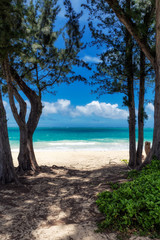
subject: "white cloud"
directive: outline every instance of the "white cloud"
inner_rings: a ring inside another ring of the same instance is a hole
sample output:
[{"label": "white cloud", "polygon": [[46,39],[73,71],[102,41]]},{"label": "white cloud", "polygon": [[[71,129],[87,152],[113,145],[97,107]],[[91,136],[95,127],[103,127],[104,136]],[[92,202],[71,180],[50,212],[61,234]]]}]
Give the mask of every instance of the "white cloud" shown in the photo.
[{"label": "white cloud", "polygon": [[146,107],[147,109],[153,111],[154,113],[154,105],[152,103],[148,103]]},{"label": "white cloud", "polygon": [[86,56],[85,55],[83,59],[85,62],[96,63],[100,63],[101,61],[98,57],[94,57],[87,55]]},{"label": "white cloud", "polygon": [[55,103],[43,102],[43,107],[44,105],[43,112],[45,115],[55,113],[57,113],[57,110],[55,106]]},{"label": "white cloud", "polygon": [[57,106],[58,106],[60,111],[64,111],[68,110],[68,108],[71,104],[70,100],[65,100],[67,99],[63,100],[65,99],[59,99],[57,102]]},{"label": "white cloud", "polygon": [[[74,106],[72,105],[70,100],[64,99],[59,99],[55,102],[50,102],[44,101],[42,102],[43,106],[43,115],[46,116],[56,114],[69,116],[73,118],[80,117],[92,117],[94,116],[99,118],[112,119],[127,119],[128,115],[128,111],[119,108],[117,104],[113,104],[102,102],[97,101],[93,101],[85,105],[80,105]],[[4,102],[4,103],[9,119],[12,115],[9,104],[5,101]],[[27,114],[26,121],[30,112],[30,104],[28,100],[26,101],[27,105]],[[148,104],[148,108],[150,108],[153,106]]]},{"label": "white cloud", "polygon": [[52,114],[66,114],[73,117],[88,116],[94,116],[111,119],[127,119],[128,115],[128,112],[125,110],[118,108],[118,104],[113,104],[102,102],[97,101],[93,101],[90,103],[83,106],[79,106],[73,107],[71,104],[70,100],[63,99],[59,99],[57,102],[53,102],[51,103],[47,102],[43,102],[43,106],[44,106],[43,110],[43,114],[45,115]]},{"label": "white cloud", "polygon": [[44,106],[43,110],[43,114],[47,115],[50,114],[61,113],[65,113],[69,111],[69,107],[71,103],[70,100],[60,99],[56,102],[51,102],[53,103],[47,102],[43,102],[43,106]]},{"label": "white cloud", "polygon": [[118,108],[118,104],[113,104],[113,105],[109,103],[101,102],[101,103],[98,101],[92,101],[92,102],[84,106],[77,106],[76,108],[75,115],[84,115],[89,116],[93,115],[105,118],[112,119],[127,119],[128,115],[128,112],[125,110],[120,109]]}]

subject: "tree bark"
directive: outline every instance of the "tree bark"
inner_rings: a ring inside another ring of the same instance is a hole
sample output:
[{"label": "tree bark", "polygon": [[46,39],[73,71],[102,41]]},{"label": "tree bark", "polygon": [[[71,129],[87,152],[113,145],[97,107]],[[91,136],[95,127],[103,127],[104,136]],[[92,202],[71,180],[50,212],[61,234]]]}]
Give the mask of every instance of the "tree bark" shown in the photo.
[{"label": "tree bark", "polygon": [[14,68],[10,67],[11,71],[11,74],[14,80],[18,85],[25,95],[26,95],[30,102],[31,106],[31,108],[29,116],[27,123],[27,146],[29,157],[31,164],[32,170],[36,171],[39,168],[36,159],[33,146],[33,135],[37,127],[40,117],[42,113],[42,109],[41,94],[39,97],[36,93],[36,92],[29,88],[23,80],[18,74]]},{"label": "tree bark", "polygon": [[128,91],[129,97],[128,95],[129,103],[129,167],[131,168],[135,168],[136,166],[136,144],[135,127],[136,123],[135,116],[135,110],[134,93],[133,80],[130,76],[128,79]]},{"label": "tree bark", "polygon": [[[13,83],[8,83],[8,87],[9,99],[12,112],[17,123],[19,127],[20,133],[20,149],[18,157],[19,166],[18,167],[18,172],[22,173],[29,170],[33,170],[34,169],[34,165],[32,165],[32,161],[30,158],[28,147],[27,145],[28,133],[27,125],[25,121],[27,107],[25,102],[18,92],[16,88],[11,84]],[[14,95],[19,104],[20,110],[19,115],[14,101]]]},{"label": "tree bark", "polygon": [[143,52],[148,59],[151,63],[153,68],[154,68],[156,77],[155,80],[155,91],[154,112],[154,125],[153,142],[151,150],[144,162],[140,167],[140,169],[144,167],[146,164],[150,163],[153,157],[154,156],[156,156],[160,161],[160,13],[160,1],[158,0],[155,1],[155,7],[153,2],[152,4],[152,8],[151,15],[155,9],[156,11],[156,54],[153,53],[153,52],[147,43],[143,41],[144,39],[142,38],[137,26],[133,23],[131,19],[124,11],[120,6],[117,0],[105,0],[109,5],[115,13],[116,15],[119,19],[124,25],[129,32],[135,39]]},{"label": "tree bark", "polygon": [[[135,168],[136,166],[136,145],[135,126],[136,122],[135,117],[135,105],[133,96],[132,94],[132,99],[128,100],[130,101],[129,105],[130,103],[129,110],[129,164],[128,164],[130,168]],[[130,93],[132,92],[134,94],[133,84],[131,82],[130,87]]]},{"label": "tree bark", "polygon": [[154,111],[154,124],[153,141],[151,150],[146,158],[144,162],[141,166],[140,169],[144,167],[146,165],[150,163],[154,155],[157,159],[159,159],[160,161],[160,1],[158,0],[156,0],[156,49],[155,68],[156,77],[155,80],[155,92]]},{"label": "tree bark", "polygon": [[[31,170],[31,163],[29,158],[29,154],[27,148],[27,126],[25,121],[26,113],[27,110],[25,101],[23,99],[18,92],[16,88],[13,84],[12,76],[11,76],[9,64],[8,59],[5,59],[3,65],[3,71],[7,82],[9,99],[11,109],[14,117],[19,127],[20,131],[20,151],[18,157],[19,166],[18,167],[18,172],[22,173],[28,170]],[[14,96],[15,97],[19,104],[20,109],[19,114],[14,100]]]},{"label": "tree bark", "polygon": [[[6,79],[7,80],[9,97],[12,112],[20,130],[20,150],[18,158],[19,163],[18,170],[21,174],[22,173],[29,170],[37,171],[39,168],[36,159],[33,146],[33,135],[36,128],[38,124],[40,116],[41,116],[42,110],[41,98],[37,96],[35,92],[28,87],[25,83],[19,76],[15,70],[14,75],[12,75],[13,69],[13,67],[11,72],[11,67],[9,66],[9,62],[7,59],[4,63],[4,67]],[[28,121],[27,124],[25,119],[26,117],[26,104],[25,102],[18,92],[16,88],[13,84],[14,84],[14,80],[18,80],[16,82],[21,88],[21,89],[24,93],[29,99],[31,104],[31,109]],[[14,101],[14,95],[20,106],[20,111],[19,114]]]},{"label": "tree bark", "polygon": [[[126,64],[125,62],[126,69],[127,81],[127,85],[128,93],[127,91],[128,96],[128,100],[129,116],[129,167],[134,168],[135,168],[136,162],[136,149],[135,130],[135,126],[136,122],[135,117],[135,111],[134,92],[134,86],[133,67],[133,63],[132,58],[133,52],[132,54],[133,48],[133,42],[132,37],[128,31],[127,29],[125,38],[126,44]],[[126,9],[127,11],[130,10],[130,0],[126,0]]]},{"label": "tree bark", "polygon": [[145,85],[145,56],[143,52],[141,50],[140,55],[140,82],[139,95],[139,99],[138,116],[138,143],[136,155],[136,167],[141,165],[142,163],[142,154],[143,150],[144,136],[144,103]]},{"label": "tree bark", "polygon": [[18,180],[16,176],[12,158],[10,146],[9,142],[7,125],[6,114],[3,104],[1,90],[0,88],[0,183],[3,184],[9,183],[13,181],[17,182],[18,184]]}]

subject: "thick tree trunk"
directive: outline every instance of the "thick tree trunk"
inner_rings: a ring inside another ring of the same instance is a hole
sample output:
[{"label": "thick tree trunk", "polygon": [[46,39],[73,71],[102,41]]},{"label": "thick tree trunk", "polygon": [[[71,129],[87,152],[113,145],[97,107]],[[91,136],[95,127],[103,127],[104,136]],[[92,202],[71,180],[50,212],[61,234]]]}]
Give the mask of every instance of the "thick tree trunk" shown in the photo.
[{"label": "thick tree trunk", "polygon": [[[20,131],[20,149],[18,157],[19,166],[18,167],[18,173],[19,171],[22,175],[25,171],[33,170],[36,170],[34,166],[33,164],[32,166],[32,160],[29,153],[27,141],[28,137],[28,132],[27,123],[25,122],[26,112],[26,107],[27,107],[25,102],[21,97],[17,90],[17,89],[14,88],[14,95],[19,104],[20,108],[20,113],[18,114],[14,101],[13,95],[12,95],[11,91],[7,91],[9,92],[10,105],[11,105],[12,112],[17,123],[19,127]],[[11,86],[11,88],[13,87],[15,86]]]},{"label": "thick tree trunk", "polygon": [[3,104],[1,92],[1,88],[0,91],[0,183],[4,184],[7,183],[14,181],[18,183],[14,168],[13,163],[11,152],[8,135],[7,125],[6,114]]},{"label": "thick tree trunk", "polygon": [[143,149],[144,135],[144,103],[145,85],[145,56],[143,52],[141,50],[140,57],[140,81],[139,96],[139,100],[138,117],[138,143],[136,157],[136,166],[140,166],[142,163],[142,153]]},{"label": "thick tree trunk", "polygon": [[[26,104],[24,100],[21,97],[16,89],[13,87],[15,86],[9,86],[9,83],[8,86],[8,90],[10,103],[11,108],[15,119],[19,127],[20,131],[20,149],[18,157],[19,166],[18,167],[18,172],[22,174],[26,171],[33,170],[35,170],[34,165],[32,167],[32,161],[30,158],[30,156],[27,143],[28,136],[28,132],[27,123],[25,122],[26,112]],[[18,112],[14,102],[14,96],[15,96],[15,97],[19,104],[20,109],[20,113],[18,115]],[[14,95],[13,97],[13,90],[14,90]],[[9,90],[11,88],[12,90]]]},{"label": "thick tree trunk", "polygon": [[[26,124],[25,119],[25,117],[23,122],[21,117],[21,124],[19,125],[20,131],[20,152],[18,157],[19,165],[19,170],[20,172],[29,170],[36,171],[39,169],[36,159],[33,146],[33,135],[38,123],[41,113],[41,112],[38,108],[38,106],[34,106],[33,108],[33,103],[31,106],[31,112],[29,117],[31,125],[29,127],[28,121]],[[17,100],[20,104],[20,108],[22,111],[20,111],[20,116],[22,116],[22,115],[23,109],[21,109],[22,105],[22,100],[24,104],[26,104],[22,98],[20,98],[20,94],[18,97],[18,92],[16,92],[15,96]],[[37,105],[35,102],[34,105]]]},{"label": "thick tree trunk", "polygon": [[37,171],[39,167],[37,163],[34,151],[33,144],[33,135],[28,135],[27,142],[27,148],[31,162],[32,168],[32,170],[36,171],[36,169]]},{"label": "thick tree trunk", "polygon": [[155,109],[154,114],[154,127],[153,142],[153,146],[151,150],[151,152],[148,156],[148,159],[146,159],[146,162],[151,160],[151,156],[155,155],[159,160],[160,158],[160,1],[158,0],[156,0],[156,68],[155,66],[156,71],[155,90],[155,101],[154,105]]},{"label": "thick tree trunk", "polygon": [[20,153],[18,158],[19,162],[19,170],[27,171],[28,170],[37,171],[39,168],[36,159],[33,146],[33,135],[38,124],[40,116],[41,116],[42,108],[41,101],[38,102],[38,105],[36,101],[33,103],[32,101],[31,107],[31,111],[29,117],[29,119],[27,123],[25,122],[23,126],[20,126]]},{"label": "thick tree trunk", "polygon": [[40,117],[42,113],[42,109],[41,96],[38,96],[35,91],[34,91],[28,87],[21,77],[20,77],[16,71],[16,70],[11,67],[11,73],[13,78],[23,92],[27,97],[29,100],[31,105],[31,109],[27,123],[27,149],[29,156],[30,161],[32,170],[36,171],[39,168],[37,163],[34,151],[33,144],[33,135],[37,127]]},{"label": "thick tree trunk", "polygon": [[[7,59],[4,63],[4,67],[6,79],[7,80],[9,97],[11,109],[15,119],[19,127],[20,131],[20,150],[18,158],[19,163],[18,170],[21,174],[26,171],[31,170],[35,171],[39,169],[35,156],[33,146],[33,135],[39,121],[40,115],[41,117],[42,109],[41,98],[38,97],[35,92],[30,89],[23,81],[19,76],[20,75],[16,74],[16,79],[18,78],[17,82],[20,86],[22,90],[29,99],[31,104],[31,110],[27,124],[25,119],[26,117],[26,109],[27,107],[25,102],[18,92],[16,88],[13,84],[14,80],[15,80],[14,75],[11,74],[11,68],[10,68],[8,60]],[[19,104],[20,110],[19,114],[16,106],[15,104],[14,97],[14,95]]]},{"label": "thick tree trunk", "polygon": [[154,156],[158,158],[160,161],[160,1],[158,0],[156,0],[156,52],[155,67],[154,67],[156,75],[155,84],[155,92],[154,111],[154,125],[153,142],[151,150],[143,163],[140,168],[144,167],[145,165],[150,163],[153,157]]},{"label": "thick tree trunk", "polygon": [[140,168],[142,168],[146,165],[149,164],[154,156],[158,159],[160,160],[160,66],[157,62],[156,76],[155,87],[155,95],[154,112],[154,129],[153,138],[153,142],[151,150],[146,158],[144,162],[141,166]]},{"label": "thick tree trunk", "polygon": [[27,171],[32,170],[31,161],[30,159],[28,150],[27,145],[27,130],[25,126],[25,128],[21,127],[20,130],[20,151],[18,157],[19,166],[18,167],[18,172],[22,174],[23,173]]},{"label": "thick tree trunk", "polygon": [[27,142],[27,146],[29,153],[30,158],[35,170],[38,169],[38,165],[36,159],[33,146],[33,135],[37,127],[40,117],[42,113],[42,107],[41,98],[37,96],[36,95],[34,99],[32,99],[32,97],[29,99],[31,104],[31,110],[28,121],[27,122],[28,135]]},{"label": "thick tree trunk", "polygon": [[157,66],[156,72],[155,91],[155,95],[154,112],[154,125],[153,140],[152,147],[144,162],[140,167],[141,170],[143,167],[151,162],[153,157],[155,156],[156,158],[160,160],[160,67]]},{"label": "thick tree trunk", "polygon": [[[27,126],[25,122],[26,113],[27,107],[25,102],[22,98],[18,92],[16,88],[13,84],[12,76],[11,76],[9,64],[8,59],[5,59],[3,65],[3,71],[7,82],[9,99],[10,104],[13,115],[19,127],[20,131],[20,151],[18,157],[19,166],[18,167],[18,172],[22,173],[28,170],[31,170],[31,165],[29,157],[29,154],[27,150]],[[20,109],[19,114],[14,100],[14,96],[15,97],[19,104]]]}]

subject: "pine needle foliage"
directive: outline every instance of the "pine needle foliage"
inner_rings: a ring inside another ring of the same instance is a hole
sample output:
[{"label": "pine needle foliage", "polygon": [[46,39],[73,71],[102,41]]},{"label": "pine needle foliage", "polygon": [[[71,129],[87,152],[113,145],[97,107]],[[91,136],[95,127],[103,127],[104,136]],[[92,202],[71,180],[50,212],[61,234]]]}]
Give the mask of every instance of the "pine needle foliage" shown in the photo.
[{"label": "pine needle foliage", "polygon": [[18,0],[1,0],[0,3],[0,61],[2,61],[5,56],[10,52],[11,54],[16,52],[18,54],[20,50],[22,47],[22,41],[24,37],[25,30],[23,24],[23,17],[25,13],[24,1]]},{"label": "pine needle foliage", "polygon": [[[82,41],[84,30],[85,29],[80,27],[79,20],[82,15],[82,12],[77,14],[72,7],[70,0],[65,0],[64,3],[66,11],[66,23],[63,27],[58,29],[57,24],[57,17],[60,11],[60,8],[58,4],[58,0],[39,0],[27,2],[23,1],[2,1],[1,5],[3,6],[2,11],[7,13],[4,18],[2,14],[2,19],[0,23],[0,29],[2,33],[0,40],[0,45],[3,50],[3,57],[8,54],[10,62],[10,64],[14,70],[16,70],[19,76],[28,83],[30,87],[37,91],[39,95],[46,90],[50,91],[52,87],[63,82],[70,83],[76,80],[87,80],[80,75],[77,76],[73,68],[74,66],[85,67],[89,68],[87,64],[80,59],[78,55],[81,50],[85,47]],[[57,41],[62,41],[62,47],[57,47]],[[8,19],[7,22],[4,20]]]},{"label": "pine needle foliage", "polygon": [[[96,65],[96,69],[93,74],[91,78],[91,84],[96,90],[92,91],[100,96],[107,93],[112,93],[119,92],[125,94],[124,104],[128,105],[126,100],[128,92],[127,81],[128,74],[126,70],[126,43],[125,39],[126,31],[124,26],[118,19],[115,14],[112,10],[108,5],[105,0],[101,1],[93,0],[94,1],[87,0],[88,4],[83,6],[89,10],[89,26],[92,33],[93,40],[91,45],[97,45],[99,49],[103,47],[103,50],[99,57],[101,61]],[[155,34],[154,9],[155,6],[149,1],[136,1],[132,0],[131,3],[131,9],[128,13],[125,9],[125,1],[120,1],[121,7],[124,9],[125,13],[131,17],[135,25],[139,25],[139,33],[141,38],[144,39],[146,38],[154,53],[154,41],[153,41]],[[133,38],[133,65],[134,79],[139,81],[140,71],[140,50]],[[145,75],[148,80],[154,79],[154,74],[150,64],[146,60],[146,73]],[[144,24],[144,17],[149,19],[147,25]]]}]

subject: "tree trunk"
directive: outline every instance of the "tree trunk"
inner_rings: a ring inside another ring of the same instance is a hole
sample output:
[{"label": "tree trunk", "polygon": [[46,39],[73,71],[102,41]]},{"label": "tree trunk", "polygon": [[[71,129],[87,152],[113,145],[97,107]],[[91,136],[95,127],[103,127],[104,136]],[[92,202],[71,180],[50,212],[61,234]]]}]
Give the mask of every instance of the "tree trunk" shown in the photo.
[{"label": "tree trunk", "polygon": [[160,158],[160,1],[158,0],[156,0],[156,68],[155,66],[156,71],[155,90],[155,101],[154,105],[155,109],[154,114],[154,127],[153,142],[153,146],[151,150],[151,152],[148,156],[148,159],[146,159],[146,162],[150,160],[151,160],[151,156],[155,155],[159,160]]},{"label": "tree trunk", "polygon": [[36,159],[33,146],[33,135],[37,127],[40,117],[42,113],[42,107],[41,98],[36,95],[33,100],[31,96],[30,99],[29,98],[31,105],[31,110],[28,121],[27,122],[28,135],[27,141],[27,145],[30,157],[32,163],[32,167],[33,165],[35,169],[38,169],[38,165]]},{"label": "tree trunk", "polygon": [[34,151],[33,144],[33,135],[37,127],[40,117],[42,113],[42,109],[41,96],[38,96],[35,91],[34,91],[28,87],[21,77],[20,77],[16,71],[16,70],[11,67],[10,66],[11,72],[11,74],[13,78],[25,95],[26,95],[30,102],[31,106],[31,108],[29,116],[27,123],[27,149],[29,156],[30,161],[32,170],[36,171],[39,168],[37,163]]},{"label": "tree trunk", "polygon": [[[41,115],[42,109],[41,99],[29,88],[28,88],[26,84],[21,79],[22,85],[26,85],[26,88],[24,87],[23,91],[26,95],[30,97],[29,99],[31,103],[31,110],[27,124],[25,119],[26,117],[26,111],[27,107],[25,102],[18,92],[16,88],[13,84],[15,83],[13,83],[15,79],[11,73],[11,71],[8,60],[6,60],[3,65],[4,65],[5,76],[7,81],[10,104],[14,117],[19,127],[20,131],[20,150],[18,158],[19,163],[18,170],[21,174],[25,172],[26,171],[31,170],[35,171],[39,168],[36,160],[34,152],[32,138],[33,140],[33,135],[38,123],[39,119]],[[14,95],[19,104],[20,110],[19,114],[16,106],[15,104],[14,97]],[[18,74],[15,76],[20,78]],[[26,93],[27,90],[27,95]]]},{"label": "tree trunk", "polygon": [[20,149],[18,157],[19,166],[18,167],[18,172],[22,174],[27,171],[32,170],[31,161],[29,155],[28,149],[27,146],[27,131],[26,127],[21,127],[20,130]]},{"label": "tree trunk", "polygon": [[[18,172],[22,174],[26,171],[33,170],[35,170],[34,166],[32,166],[32,161],[31,161],[27,143],[28,136],[28,132],[27,123],[25,122],[26,112],[26,106],[27,108],[25,101],[22,99],[17,90],[11,83],[8,83],[8,89],[10,104],[14,117],[19,127],[20,131],[20,149],[18,157],[19,166],[18,167]],[[19,104],[20,110],[20,111],[19,115],[14,101],[14,97],[15,95],[15,97]],[[13,93],[14,95],[13,97]],[[14,90],[14,93],[13,92]]]},{"label": "tree trunk", "polygon": [[160,160],[160,13],[160,1],[158,0],[155,1],[156,8],[155,9],[153,4],[152,3],[151,16],[154,14],[154,10],[156,9],[156,56],[155,57],[154,53],[150,47],[145,41],[144,43],[144,39],[140,37],[138,29],[134,23],[132,21],[128,14],[125,13],[121,7],[118,1],[112,0],[105,0],[116,14],[116,15],[119,19],[125,26],[130,33],[135,39],[144,53],[145,55],[151,63],[155,71],[156,78],[155,81],[155,91],[154,112],[154,126],[153,141],[152,148],[150,152],[146,158],[144,162],[140,167],[140,169],[147,164],[151,162],[151,161],[154,155],[155,156]]},{"label": "tree trunk", "polygon": [[155,67],[154,67],[156,75],[155,82],[155,92],[154,111],[154,127],[153,138],[153,142],[151,150],[143,163],[140,168],[143,168],[145,165],[150,163],[154,155],[157,159],[159,159],[160,161],[160,13],[160,1],[158,0],[156,0],[156,50]]},{"label": "tree trunk", "polygon": [[[129,113],[129,167],[134,168],[136,164],[136,149],[135,130],[135,126],[136,122],[135,117],[135,111],[134,92],[134,88],[133,69],[132,52],[133,46],[133,42],[132,37],[128,31],[127,29],[126,31],[126,35],[125,39],[126,43],[126,62],[125,67],[126,65],[127,84],[128,103]],[[130,9],[130,0],[126,0],[126,11],[129,11]]]},{"label": "tree trunk", "polygon": [[33,170],[35,171],[39,169],[39,167],[37,163],[34,151],[33,144],[33,135],[28,135],[27,142],[27,148],[29,155],[31,161],[32,169]]},{"label": "tree trunk", "polygon": [[[22,107],[24,103],[25,104],[26,104],[19,94],[20,93],[16,92],[15,95],[16,98],[19,103],[21,111],[20,112],[21,124],[19,124],[20,132],[20,152],[18,157],[19,165],[19,170],[20,172],[29,170],[36,171],[39,169],[34,152],[33,143],[33,135],[38,123],[41,113],[41,111],[39,111],[38,107],[33,107],[33,103],[31,106],[31,112],[29,117],[31,124],[29,127],[28,121],[26,124],[25,119],[26,114],[24,115],[23,116],[24,113]],[[24,121],[21,120],[24,118]],[[35,111],[32,110],[35,109]],[[21,117],[24,116],[23,118]],[[23,104],[22,103],[23,100]]]},{"label": "tree trunk", "polygon": [[129,83],[129,114],[129,167],[131,168],[135,168],[136,166],[136,144],[135,127],[136,122],[135,117],[135,111],[134,94],[133,81]]},{"label": "tree trunk", "polygon": [[[8,88],[8,92],[10,105],[13,115],[19,127],[20,131],[20,151],[18,157],[19,166],[18,167],[18,172],[22,173],[21,174],[28,170],[31,170],[31,166],[27,149],[27,126],[25,122],[25,120],[27,108],[25,101],[22,98],[18,92],[16,88],[13,84],[12,76],[11,76],[9,64],[8,59],[5,59],[3,65],[2,64],[3,68],[4,75],[6,79]],[[19,104],[20,109],[19,114],[14,100],[14,95]]]},{"label": "tree trunk", "polygon": [[14,168],[13,163],[11,152],[8,135],[7,125],[6,114],[3,104],[1,92],[1,88],[0,91],[0,183],[3,184],[8,183],[14,181],[18,184],[18,180],[16,176]]},{"label": "tree trunk", "polygon": [[140,81],[139,96],[139,100],[138,117],[138,143],[136,157],[136,166],[140,166],[142,163],[142,154],[143,150],[144,134],[144,103],[145,85],[145,56],[143,52],[141,50],[140,55]]}]

